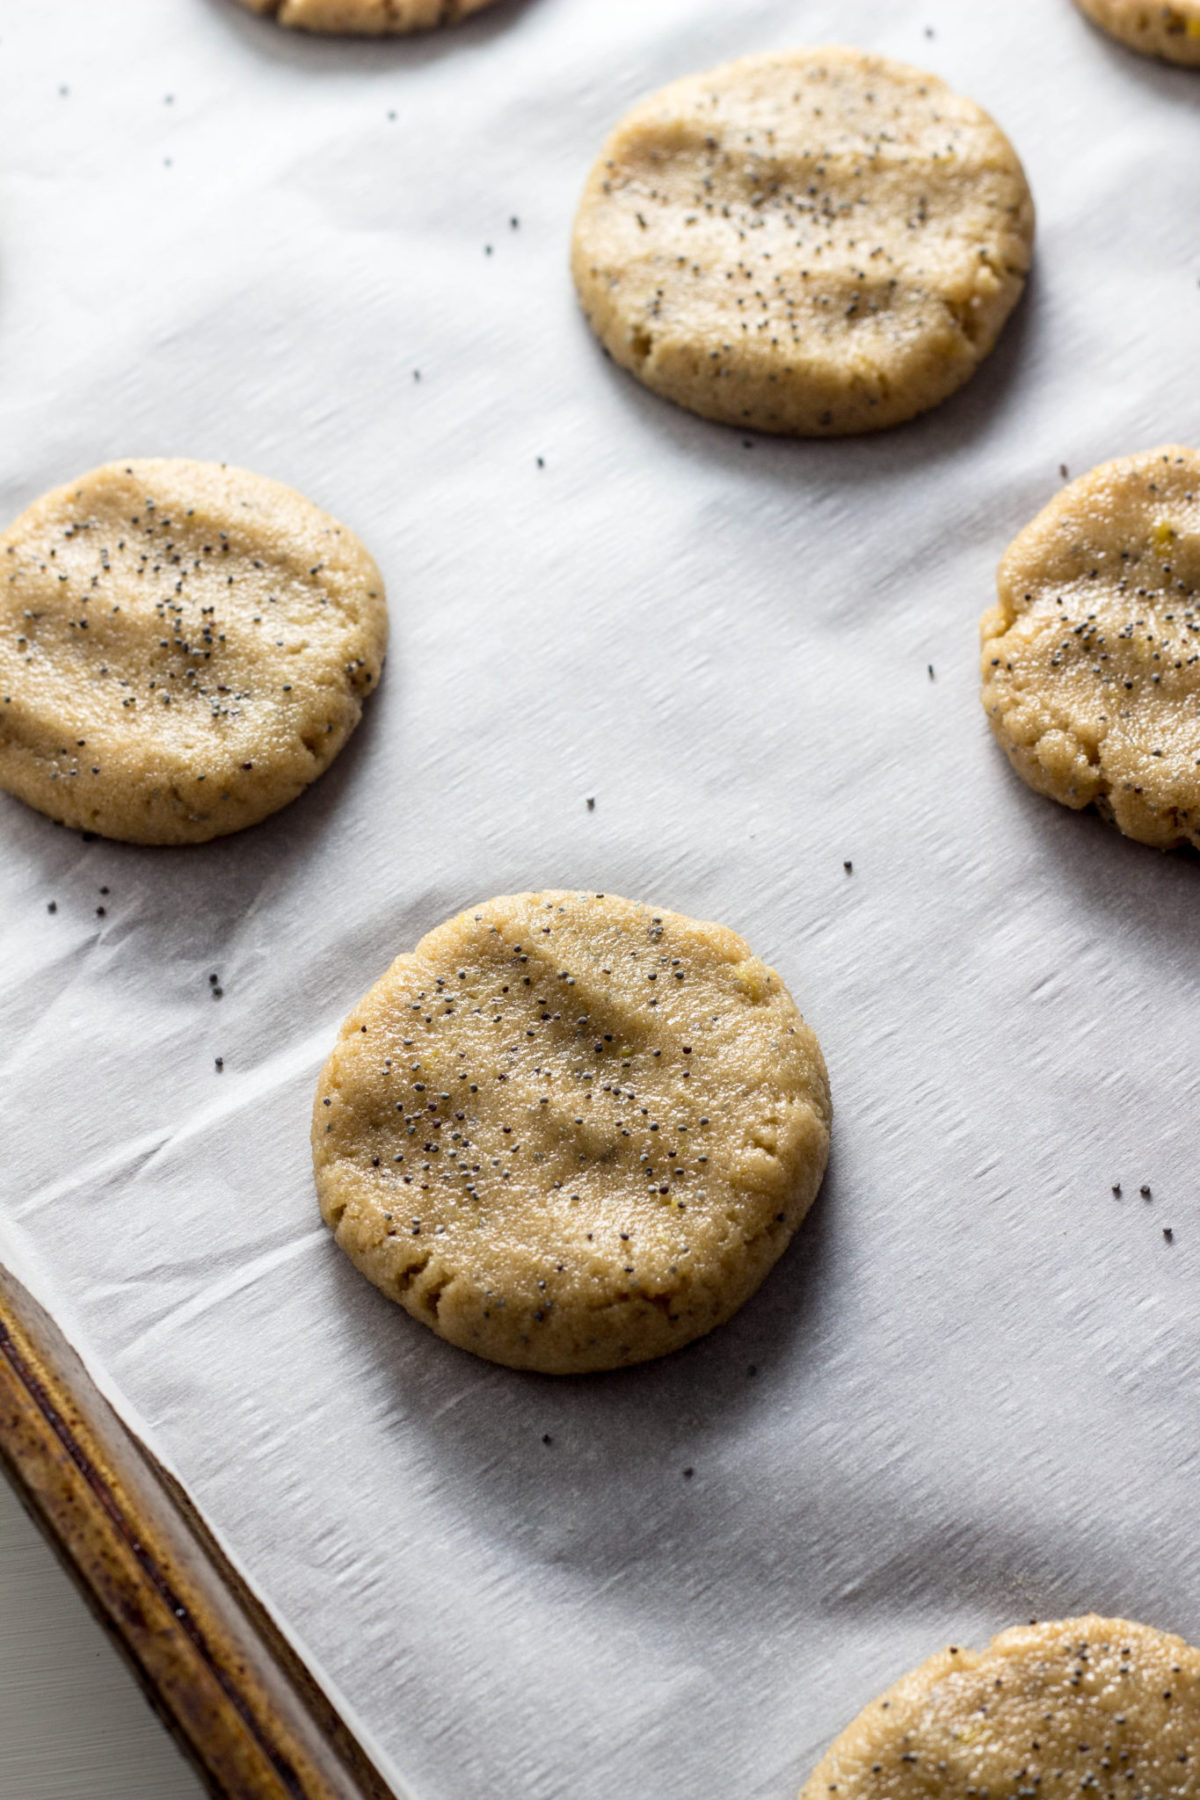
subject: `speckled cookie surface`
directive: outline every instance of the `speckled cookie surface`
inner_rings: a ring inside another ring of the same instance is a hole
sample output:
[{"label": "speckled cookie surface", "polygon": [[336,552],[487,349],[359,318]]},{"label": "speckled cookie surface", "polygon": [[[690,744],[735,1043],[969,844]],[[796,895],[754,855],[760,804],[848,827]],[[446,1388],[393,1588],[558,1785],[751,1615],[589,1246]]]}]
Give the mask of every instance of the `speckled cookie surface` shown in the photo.
[{"label": "speckled cookie surface", "polygon": [[607,895],[554,891],[495,899],[452,918],[399,958],[348,1018],[320,1079],[313,1119],[314,1166],[322,1212],[342,1249],[381,1290],[451,1343],[510,1366],[559,1373],[606,1369],[662,1355],[721,1324],[747,1299],[782,1252],[818,1191],[828,1155],[829,1087],[820,1048],[778,977],[730,930]]},{"label": "speckled cookie surface", "polygon": [[1074,809],[1093,804],[1128,836],[1166,850],[1200,840],[1200,452],[1169,446],[1104,464],[1066,487],[1011,544],[998,569],[998,602],[982,617],[982,697],[993,731],[1019,774],[1035,789]]},{"label": "speckled cookie surface", "polygon": [[1022,168],[1008,140],[983,110],[924,72],[857,50],[827,47],[753,56],[670,85],[629,112],[610,137],[587,181],[574,228],[573,274],[587,319],[612,357],[654,391],[708,418],[772,432],[822,436],[870,431],[904,421],[953,394],[988,353],[1022,290],[1033,241],[1033,206]]},{"label": "speckled cookie surface", "polygon": [[1170,4],[1160,4],[1153,0],[1076,0],[1081,10],[1096,23],[1121,42],[1140,52],[1187,66],[1200,67],[1200,0],[1175,0]]},{"label": "speckled cookie surface", "polygon": [[272,16],[280,25],[316,33],[377,36],[400,35],[456,23],[491,4],[493,0],[241,0],[253,12]]},{"label": "speckled cookie surface", "polygon": [[840,1735],[801,1791],[801,1800],[926,1800],[933,1794],[944,1800],[1080,1800],[1194,1800],[1200,1793],[1200,1654],[1181,1639],[1142,1625],[1090,1615],[1007,1630],[981,1652],[956,1647],[936,1655],[873,1703]]},{"label": "speckled cookie surface", "polygon": [[244,470],[175,459],[108,464],[38,500],[0,536],[0,786],[64,824],[147,845],[196,843],[249,826],[288,803],[328,767],[360,719],[364,697],[378,680],[386,644],[387,618],[382,580],[372,558],[353,534],[288,487]]}]

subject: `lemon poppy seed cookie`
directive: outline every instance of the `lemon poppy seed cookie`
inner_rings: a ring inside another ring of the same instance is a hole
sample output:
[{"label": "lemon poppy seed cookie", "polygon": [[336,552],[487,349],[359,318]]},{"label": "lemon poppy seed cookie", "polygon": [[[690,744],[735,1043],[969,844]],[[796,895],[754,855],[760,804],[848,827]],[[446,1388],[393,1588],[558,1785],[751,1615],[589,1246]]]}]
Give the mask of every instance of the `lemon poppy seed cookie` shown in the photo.
[{"label": "lemon poppy seed cookie", "polygon": [[1082,1793],[1098,1800],[1196,1800],[1200,1793],[1200,1653],[1178,1637],[1122,1620],[1091,1615],[1007,1630],[981,1652],[955,1647],[936,1655],[868,1706],[836,1740],[801,1791],[804,1800],[929,1800],[970,1800],[1026,1795],[1042,1800],[1077,1800]]},{"label": "lemon poppy seed cookie", "polygon": [[982,617],[982,697],[992,728],[1018,773],[1035,789],[1074,809],[1093,804],[1128,836],[1165,850],[1200,842],[1200,452],[1170,446],[1104,464],[1066,487],[1015,539],[998,568],[998,602]]},{"label": "lemon poppy seed cookie", "polygon": [[781,982],[731,930],[607,895],[550,891],[491,900],[446,922],[397,960],[348,1018],[320,1078],[313,1118],[314,1165],[321,1211],[344,1252],[386,1294],[451,1343],[506,1365],[558,1374],[608,1369],[668,1353],[727,1320],[752,1293],[784,1249],[818,1191],[828,1154],[830,1103],[822,1052]]},{"label": "lemon poppy seed cookie", "polygon": [[328,767],[358,722],[365,696],[379,678],[388,633],[383,584],[374,562],[355,536],[293,490],[237,468],[178,459],[108,464],[38,500],[0,536],[0,785],[58,821],[114,838],[146,844],[196,843],[238,830],[283,807]]},{"label": "lemon poppy seed cookie", "polygon": [[1172,0],[1172,4],[1162,4],[1157,0],[1076,0],[1081,10],[1098,25],[1119,41],[1140,52],[1186,66],[1200,67],[1200,0]]},{"label": "lemon poppy seed cookie", "polygon": [[376,36],[401,35],[456,23],[490,5],[493,0],[241,0],[251,11],[272,16],[281,25],[315,33]]},{"label": "lemon poppy seed cookie", "polygon": [[637,106],[616,126],[587,181],[574,228],[573,274],[585,314],[611,357],[656,392],[705,417],[771,432],[820,437],[870,431],[904,421],[953,394],[991,349],[1023,286],[1030,259],[1034,209],[1021,166],[1007,139],[986,113],[927,73],[852,49],[825,47],[754,56],[674,83]]}]

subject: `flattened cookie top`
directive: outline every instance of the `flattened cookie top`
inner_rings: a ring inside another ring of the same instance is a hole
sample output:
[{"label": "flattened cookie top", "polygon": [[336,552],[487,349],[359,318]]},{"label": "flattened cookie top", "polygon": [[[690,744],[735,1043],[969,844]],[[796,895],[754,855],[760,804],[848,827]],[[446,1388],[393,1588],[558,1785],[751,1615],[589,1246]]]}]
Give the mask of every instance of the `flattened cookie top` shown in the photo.
[{"label": "flattened cookie top", "polygon": [[1165,850],[1200,841],[1200,453],[1175,445],[1106,463],[1066,487],[1016,538],[998,567],[998,602],[981,619],[983,699],[993,731],[1019,774],[1038,791],[1076,809],[1093,803],[1127,835]]},{"label": "flattened cookie top", "polygon": [[388,633],[383,583],[372,558],[354,535],[288,487],[243,470],[180,459],[108,464],[36,501],[0,537],[0,786],[63,823],[134,843],[197,843],[249,826],[289,802],[329,766],[360,718],[364,696],[378,680]]},{"label": "flattened cookie top", "polygon": [[777,433],[829,436],[879,429],[906,420],[955,392],[989,351],[1023,287],[1033,236],[1033,205],[1021,166],[1007,139],[984,111],[927,73],[852,49],[824,47],[749,57],[667,87],[630,111],[610,137],[587,181],[575,224],[572,273],[589,322],[614,359],[656,392],[708,418]]},{"label": "flattened cookie top", "polygon": [[349,1017],[320,1078],[313,1120],[314,1166],[322,1213],[342,1249],[382,1291],[448,1341],[503,1364],[553,1373],[585,1372],[639,1362],[680,1347],[732,1316],[782,1252],[818,1191],[828,1154],[830,1105],[823,1055],[781,982],[731,930],[607,895],[550,891],[496,899],[451,918],[396,961]]},{"label": "flattened cookie top", "polygon": [[491,4],[493,0],[241,0],[251,11],[272,16],[282,25],[321,34],[372,35],[400,35],[455,23]]},{"label": "flattened cookie top", "polygon": [[1127,1621],[1091,1615],[1007,1630],[981,1652],[958,1648],[937,1654],[864,1710],[837,1739],[801,1791],[800,1800],[862,1800],[968,1800],[1036,1796],[1036,1800],[1149,1800],[1194,1800],[1200,1793],[1200,1654],[1178,1637]]},{"label": "flattened cookie top", "polygon": [[1172,4],[1161,4],[1154,0],[1076,0],[1081,10],[1115,38],[1138,51],[1187,66],[1200,67],[1200,0],[1172,0]]}]

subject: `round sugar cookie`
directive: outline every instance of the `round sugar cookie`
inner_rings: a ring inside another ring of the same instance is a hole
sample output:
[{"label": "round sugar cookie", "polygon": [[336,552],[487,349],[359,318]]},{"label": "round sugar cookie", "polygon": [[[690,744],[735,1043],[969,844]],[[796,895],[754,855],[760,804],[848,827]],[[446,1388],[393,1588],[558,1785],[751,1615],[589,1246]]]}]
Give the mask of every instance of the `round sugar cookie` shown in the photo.
[{"label": "round sugar cookie", "polygon": [[456,23],[492,4],[492,0],[240,0],[252,12],[271,16],[281,25],[320,34],[379,36],[401,35]]},{"label": "round sugar cookie", "polygon": [[635,107],[614,130],[588,178],[575,222],[572,261],[575,284],[590,324],[611,356],[655,392],[708,418],[774,433],[831,437],[892,426],[933,406],[958,389],[989,351],[1022,290],[1030,258],[1035,213],[1024,173],[1005,135],[982,109],[922,71],[852,49],[824,47],[753,56],[672,84]]},{"label": "round sugar cookie", "polygon": [[360,719],[364,697],[379,678],[387,639],[387,614],[380,572],[357,537],[294,491],[243,469],[182,460],[148,460],[107,464],[37,500],[0,537],[0,786],[64,824],[139,844],[197,843],[250,826],[295,798],[330,765]]},{"label": "round sugar cookie", "polygon": [[1140,52],[1186,66],[1200,67],[1200,0],[1172,0],[1172,4],[1161,4],[1154,0],[1077,0],[1080,9],[1098,25],[1119,41]]},{"label": "round sugar cookie", "polygon": [[313,1117],[314,1166],[321,1209],[340,1246],[371,1281],[444,1339],[499,1363],[551,1373],[587,1372],[640,1362],[683,1346],[732,1316],[781,1254],[817,1193],[826,1164],[831,1116],[827,1075],[819,1047],[780,980],[728,929],[605,894],[550,891],[495,899],[448,920],[396,961],[351,1014],[320,1077]]},{"label": "round sugar cookie", "polygon": [[1200,452],[1171,445],[1104,464],[1069,485],[1015,538],[998,567],[998,601],[981,619],[983,699],[993,731],[1019,774],[1036,790],[1074,809],[1093,804],[1126,835],[1164,850],[1200,842]]},{"label": "round sugar cookie", "polygon": [[1200,1654],[1183,1640],[1140,1624],[1090,1615],[1011,1629],[995,1637],[983,1652],[954,1647],[934,1656],[865,1709],[836,1740],[800,1792],[805,1800],[1006,1800],[1196,1800],[1200,1793]]}]

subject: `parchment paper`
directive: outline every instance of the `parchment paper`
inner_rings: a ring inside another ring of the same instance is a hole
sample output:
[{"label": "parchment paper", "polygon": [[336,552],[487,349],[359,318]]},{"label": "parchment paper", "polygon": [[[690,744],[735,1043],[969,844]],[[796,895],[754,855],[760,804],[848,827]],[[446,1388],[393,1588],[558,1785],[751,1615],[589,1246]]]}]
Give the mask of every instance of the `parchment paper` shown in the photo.
[{"label": "parchment paper", "polygon": [[[220,0],[5,0],[0,38],[0,509],[7,520],[46,488],[113,456],[224,458],[292,483],[361,533],[386,573],[395,630],[387,672],[355,742],[307,797],[259,828],[201,849],[150,851],[85,841],[0,796],[4,1135],[0,1251],[34,1282],[413,1800],[787,1800],[827,1740],[885,1683],[947,1641],[974,1642],[1012,1622],[1097,1608],[1200,1635],[1194,1499],[1198,1472],[1197,863],[1159,856],[1027,792],[991,741],[977,698],[976,629],[1003,546],[1071,472],[1143,446],[1200,439],[1200,78],[1134,57],[1097,35],[1065,0],[508,0],[465,29],[401,45],[305,41]],[[310,1089],[342,1016],[394,955],[453,910],[493,893],[577,883],[728,922],[781,971],[826,1047],[838,1117],[824,1194],[771,1280],[730,1326],[673,1359],[612,1377],[551,1381],[489,1367],[441,1344],[360,1280],[318,1223],[307,1142]],[[643,91],[740,53],[806,41],[849,41],[928,66],[991,109],[1021,152],[1040,208],[1036,269],[1026,300],[976,380],[926,420],[879,438],[821,445],[744,439],[656,401],[604,360],[576,310],[565,259],[575,196],[610,124]]]}]

